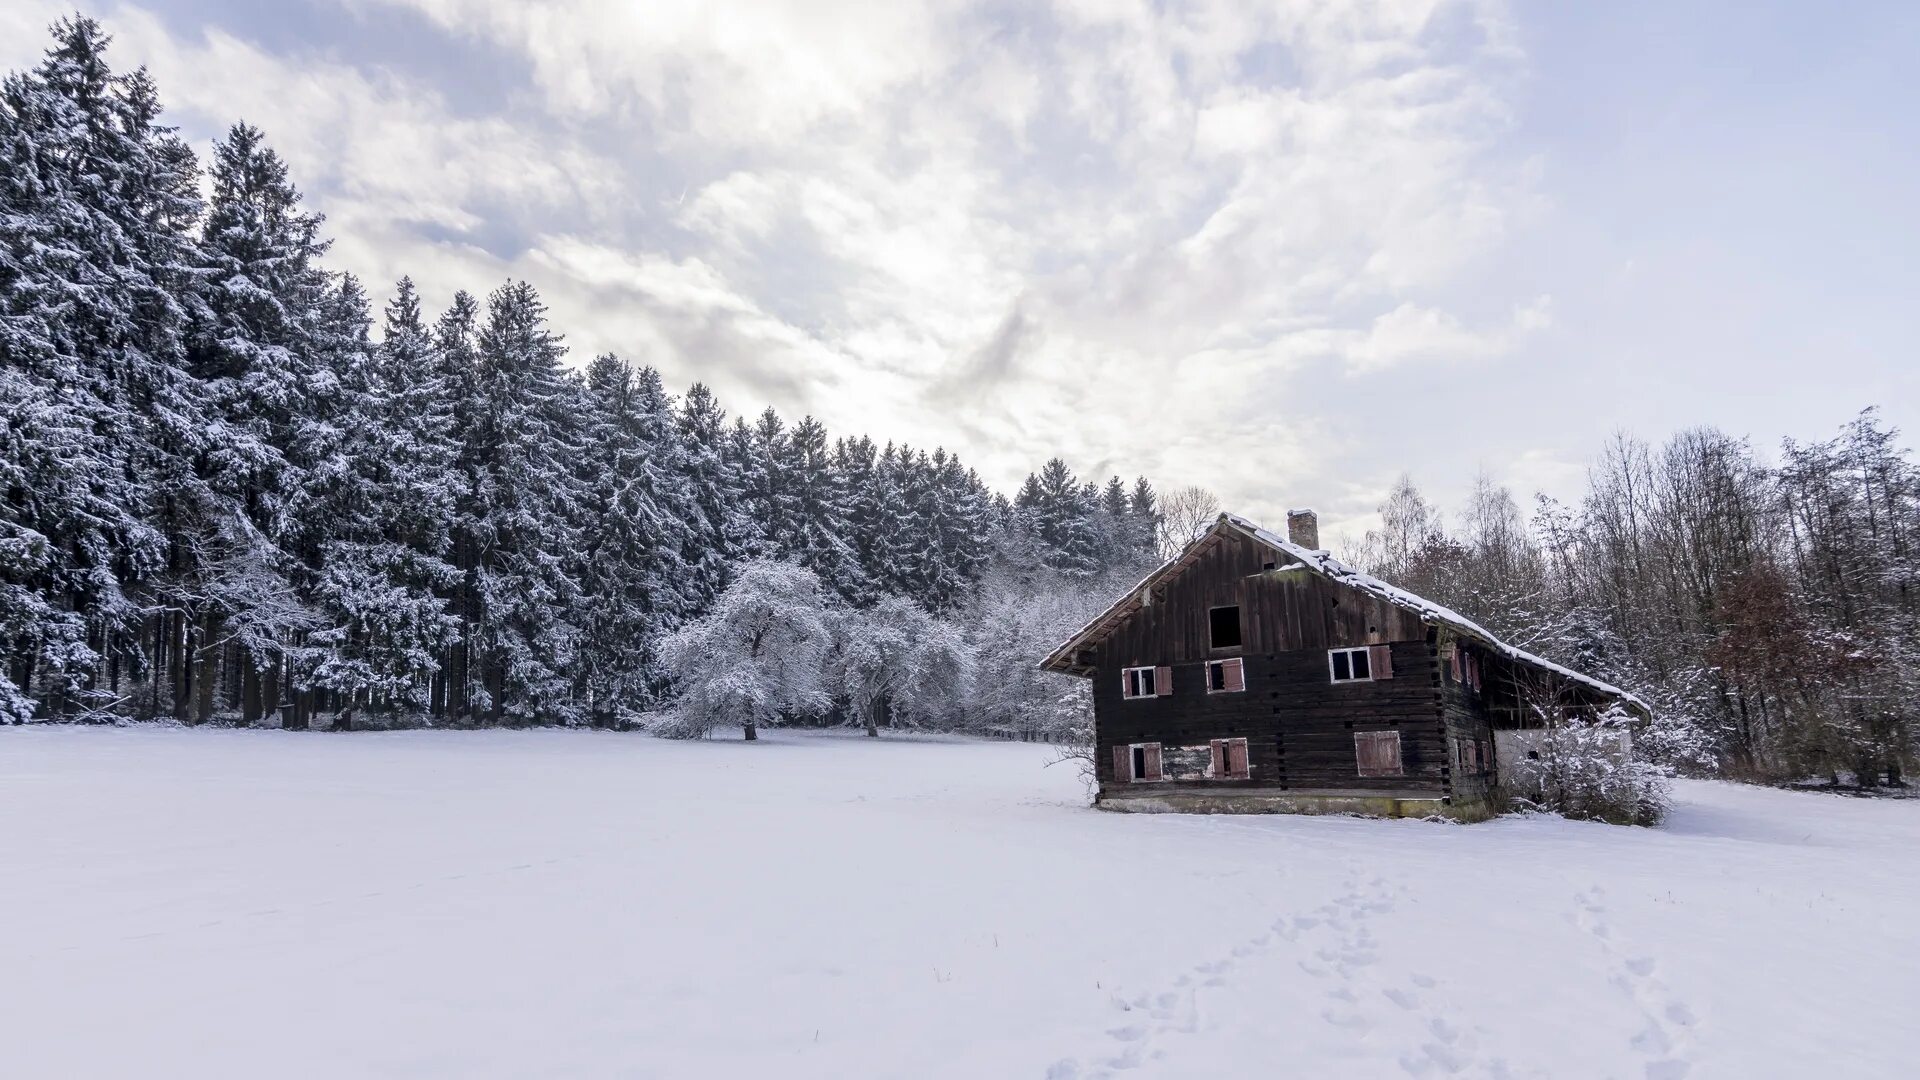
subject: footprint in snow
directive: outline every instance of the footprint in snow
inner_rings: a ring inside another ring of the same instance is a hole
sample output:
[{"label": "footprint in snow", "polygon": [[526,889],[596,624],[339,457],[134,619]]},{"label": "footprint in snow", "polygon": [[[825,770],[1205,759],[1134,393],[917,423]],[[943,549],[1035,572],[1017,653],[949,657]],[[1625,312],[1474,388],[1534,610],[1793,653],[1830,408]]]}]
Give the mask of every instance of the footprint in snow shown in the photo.
[{"label": "footprint in snow", "polygon": [[1654,975],[1658,963],[1652,955],[1621,956],[1608,920],[1603,889],[1598,884],[1576,895],[1576,921],[1594,937],[1613,968],[1609,981],[1640,1011],[1646,1024],[1628,1039],[1629,1048],[1642,1057],[1645,1080],[1684,1080],[1691,1072],[1690,1050],[1697,1021],[1693,1010],[1683,1001],[1673,998],[1665,984]]}]

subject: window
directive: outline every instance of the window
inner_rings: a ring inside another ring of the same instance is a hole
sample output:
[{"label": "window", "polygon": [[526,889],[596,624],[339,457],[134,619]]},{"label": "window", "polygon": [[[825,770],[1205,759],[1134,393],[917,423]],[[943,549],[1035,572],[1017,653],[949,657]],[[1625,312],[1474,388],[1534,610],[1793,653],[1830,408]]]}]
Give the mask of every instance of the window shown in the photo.
[{"label": "window", "polygon": [[1171,666],[1143,666],[1126,668],[1122,672],[1122,685],[1123,699],[1145,698],[1170,695],[1172,691]]},{"label": "window", "polygon": [[1369,649],[1365,647],[1330,650],[1329,655],[1331,681],[1335,683],[1361,681],[1371,681],[1373,677]]},{"label": "window", "polygon": [[1157,743],[1117,745],[1113,747],[1114,778],[1116,782],[1133,782],[1156,781],[1163,779],[1161,753],[1161,745]]},{"label": "window", "polygon": [[1485,743],[1479,740],[1456,739],[1456,755],[1458,759],[1458,769],[1464,775],[1487,773],[1490,762],[1490,754]]},{"label": "window", "polygon": [[1363,777],[1393,777],[1403,775],[1400,733],[1396,731],[1368,731],[1354,733],[1358,776]]},{"label": "window", "polygon": [[1248,740],[1244,738],[1212,740],[1212,767],[1211,774],[1214,779],[1247,779],[1251,776],[1248,761]]},{"label": "window", "polygon": [[1244,662],[1240,657],[1225,660],[1211,661],[1206,665],[1208,694],[1244,692],[1245,688]]},{"label": "window", "polygon": [[1454,681],[1473,693],[1480,693],[1483,688],[1479,661],[1477,656],[1457,647],[1452,649],[1449,657],[1450,663],[1450,672]]},{"label": "window", "polygon": [[1241,646],[1242,642],[1240,619],[1240,608],[1236,606],[1215,607],[1210,609],[1210,648],[1215,649],[1236,648]]}]

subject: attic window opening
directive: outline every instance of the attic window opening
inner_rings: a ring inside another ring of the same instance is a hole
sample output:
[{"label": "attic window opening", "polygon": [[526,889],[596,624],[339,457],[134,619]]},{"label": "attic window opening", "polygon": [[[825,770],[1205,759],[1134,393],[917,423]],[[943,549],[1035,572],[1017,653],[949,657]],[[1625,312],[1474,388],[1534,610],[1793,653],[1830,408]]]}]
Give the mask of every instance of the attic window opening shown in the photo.
[{"label": "attic window opening", "polygon": [[1242,642],[1239,605],[1210,608],[1210,648],[1215,649],[1236,648],[1241,646]]}]

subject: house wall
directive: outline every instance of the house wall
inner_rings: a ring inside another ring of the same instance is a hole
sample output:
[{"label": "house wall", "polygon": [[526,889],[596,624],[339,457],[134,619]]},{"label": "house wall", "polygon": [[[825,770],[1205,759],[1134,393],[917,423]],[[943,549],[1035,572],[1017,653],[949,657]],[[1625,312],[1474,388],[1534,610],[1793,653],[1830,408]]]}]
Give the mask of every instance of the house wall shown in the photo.
[{"label": "house wall", "polygon": [[[1412,613],[1303,569],[1264,568],[1286,558],[1247,538],[1226,535],[1095,648],[1096,769],[1104,790],[1137,795],[1142,788],[1220,792],[1264,788],[1293,791],[1420,792],[1443,797],[1449,792],[1450,755],[1439,695],[1437,663],[1426,625]],[[1249,741],[1249,780],[1115,782],[1112,747],[1154,741],[1166,748],[1206,746],[1211,739],[1243,737]],[[1328,673],[1327,649],[1389,644],[1394,678],[1335,684]],[[1399,730],[1404,776],[1359,777],[1353,733],[1371,730]],[[1162,697],[1128,700],[1122,697],[1121,671],[1129,666],[1171,666],[1173,692]],[[1215,650],[1209,643],[1209,608],[1232,604],[1241,606],[1242,647]],[[1246,691],[1209,695],[1205,682],[1206,661],[1237,656],[1245,663]]]},{"label": "house wall", "polygon": [[[1477,804],[1492,814],[1505,800],[1497,789],[1497,764],[1499,752],[1494,733],[1496,696],[1510,688],[1498,671],[1497,660],[1481,652],[1480,659],[1484,666],[1483,687],[1479,692],[1454,677],[1447,657],[1449,649],[1472,647],[1458,643],[1450,632],[1442,630],[1437,637],[1436,666],[1449,752],[1453,756],[1451,779],[1454,798],[1464,804]],[[1482,759],[1477,767],[1463,754],[1463,745],[1477,742],[1482,748]]]},{"label": "house wall", "polygon": [[[1286,565],[1287,557],[1246,536],[1225,533],[1187,569],[1162,584],[1151,601],[1114,629],[1098,649],[1101,665],[1119,667],[1148,664],[1184,664],[1242,654],[1253,655],[1423,639],[1427,628],[1415,614],[1376,597],[1329,580],[1304,568],[1265,570],[1268,564]],[[1235,603],[1242,608],[1243,649],[1212,650],[1209,643],[1209,609]]]},{"label": "house wall", "polygon": [[[1523,795],[1532,796],[1525,788],[1531,786],[1538,770],[1527,768],[1527,758],[1531,753],[1551,757],[1549,745],[1554,733],[1550,728],[1499,730],[1495,734],[1500,756],[1500,782],[1508,788],[1519,786]],[[1595,749],[1604,748],[1604,753],[1616,766],[1624,768],[1632,762],[1632,736],[1626,729],[1603,732],[1586,744]]]}]

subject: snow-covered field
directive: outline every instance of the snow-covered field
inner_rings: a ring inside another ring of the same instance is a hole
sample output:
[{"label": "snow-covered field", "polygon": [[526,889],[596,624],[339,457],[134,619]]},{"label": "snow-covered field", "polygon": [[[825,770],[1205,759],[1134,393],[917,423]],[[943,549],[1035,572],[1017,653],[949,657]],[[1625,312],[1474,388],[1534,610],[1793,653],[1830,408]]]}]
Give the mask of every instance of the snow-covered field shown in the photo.
[{"label": "snow-covered field", "polygon": [[587,732],[332,734],[153,729],[0,730],[0,1056],[6,1076],[362,1077],[1241,1077],[1896,1077],[1920,1071],[1920,805],[1687,783],[1670,826],[1655,832],[1530,818],[1473,826],[1341,819],[1124,816],[1084,809],[1075,777],[1035,745],[775,733],[760,744],[674,742]]}]

